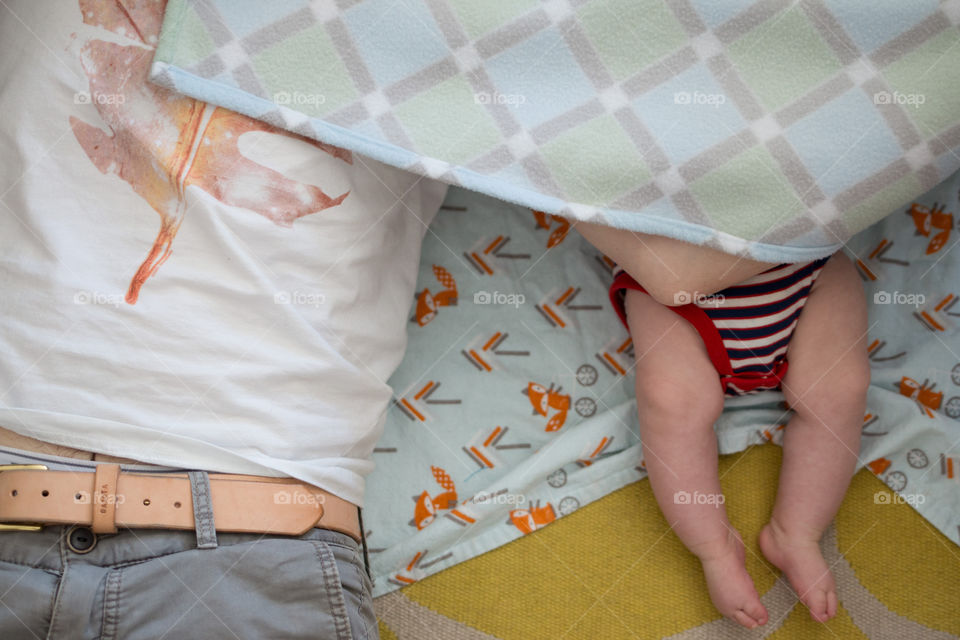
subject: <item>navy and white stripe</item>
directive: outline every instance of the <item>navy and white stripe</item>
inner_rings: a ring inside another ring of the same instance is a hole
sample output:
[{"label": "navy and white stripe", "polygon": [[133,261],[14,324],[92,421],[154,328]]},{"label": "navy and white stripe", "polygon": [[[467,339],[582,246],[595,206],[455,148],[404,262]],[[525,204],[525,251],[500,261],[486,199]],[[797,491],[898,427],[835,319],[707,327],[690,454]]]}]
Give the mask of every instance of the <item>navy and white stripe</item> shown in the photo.
[{"label": "navy and white stripe", "polygon": [[825,258],[808,263],[783,264],[756,275],[740,284],[725,289],[710,297],[696,300],[695,304],[705,312],[717,328],[731,363],[734,374],[771,372],[785,355],[789,341],[813,284],[826,262]]},{"label": "navy and white stripe", "polygon": [[[698,321],[679,310],[687,307],[679,306],[670,308],[692,321],[704,340],[722,380],[726,395],[742,395],[756,390],[777,388],[784,369],[788,345],[813,284],[829,258],[824,258],[812,262],[781,264],[709,296],[697,296],[692,302],[703,314],[716,331],[697,326]],[[616,264],[613,272],[615,280],[611,286],[611,298],[622,320],[626,323],[622,304],[624,289],[640,286]],[[722,353],[729,361],[729,370],[725,363]]]}]

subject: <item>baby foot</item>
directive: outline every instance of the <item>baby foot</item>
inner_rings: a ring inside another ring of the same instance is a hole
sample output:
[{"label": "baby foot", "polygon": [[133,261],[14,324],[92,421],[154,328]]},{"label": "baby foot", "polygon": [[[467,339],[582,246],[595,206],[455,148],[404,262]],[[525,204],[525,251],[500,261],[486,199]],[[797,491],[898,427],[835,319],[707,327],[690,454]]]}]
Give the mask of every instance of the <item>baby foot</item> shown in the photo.
[{"label": "baby foot", "polygon": [[708,586],[710,597],[715,606],[722,614],[751,629],[766,623],[768,619],[768,614],[757,593],[751,578],[745,567],[744,546],[738,532],[732,530],[725,540],[698,547],[690,550],[700,559]]},{"label": "baby foot", "polygon": [[800,599],[808,608],[813,619],[819,622],[825,622],[836,615],[837,599],[834,578],[821,554],[818,540],[789,535],[772,520],[760,532],[758,540],[760,548],[766,559],[779,568],[786,576]]}]

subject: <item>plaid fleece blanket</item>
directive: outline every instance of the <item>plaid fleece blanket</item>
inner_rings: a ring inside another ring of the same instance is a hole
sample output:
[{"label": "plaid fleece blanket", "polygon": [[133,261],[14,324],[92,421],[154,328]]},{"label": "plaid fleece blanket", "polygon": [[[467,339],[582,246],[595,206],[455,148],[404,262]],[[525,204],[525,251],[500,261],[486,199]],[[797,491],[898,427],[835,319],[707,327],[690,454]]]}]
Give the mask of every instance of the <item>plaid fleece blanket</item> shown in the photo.
[{"label": "plaid fleece blanket", "polygon": [[255,2],[228,0],[170,0],[152,67],[153,82],[402,168],[551,214],[674,237],[771,262],[808,260],[830,254],[854,234],[940,183],[960,166],[960,2],[882,0],[865,4],[835,0],[591,0],[364,0]]}]

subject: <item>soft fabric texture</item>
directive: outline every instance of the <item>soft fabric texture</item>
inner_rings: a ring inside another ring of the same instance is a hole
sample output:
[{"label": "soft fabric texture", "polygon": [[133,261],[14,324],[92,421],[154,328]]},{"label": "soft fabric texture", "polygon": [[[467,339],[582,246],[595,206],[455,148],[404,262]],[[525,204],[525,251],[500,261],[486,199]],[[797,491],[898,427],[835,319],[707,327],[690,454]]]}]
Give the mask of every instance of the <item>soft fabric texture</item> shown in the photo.
[{"label": "soft fabric texture", "polygon": [[837,1],[577,0],[397,0],[245,2],[226,0],[171,0],[150,76],[154,82],[406,169],[553,214],[677,238],[774,263],[811,260],[832,253],[853,234],[936,185],[960,166],[960,2],[886,0],[864,4]]},{"label": "soft fabric texture", "polygon": [[710,600],[700,563],[668,528],[647,481],[636,482],[551,525],[547,529],[375,600],[382,640],[418,640],[429,638],[448,640],[734,640],[956,640],[960,635],[960,583],[956,578],[958,548],[905,503],[896,503],[896,496],[866,469],[856,474],[838,514],[820,545],[837,583],[838,615],[825,624],[815,622],[779,570],[763,560],[756,538],[773,509],[782,450],[769,443],[719,459],[723,488],[731,497],[727,504],[731,522],[741,533],[746,547],[745,564],[770,615],[769,622],[752,633],[720,615]]},{"label": "soft fabric texture", "polygon": [[447,186],[147,84],[146,75],[164,4],[144,1],[128,11],[108,2],[57,3],[56,7],[28,1],[10,3],[0,24],[0,133],[4,158],[0,166],[0,380],[0,426],[49,442],[161,464],[235,473],[295,476],[359,504],[391,395],[387,380],[405,353],[407,311],[414,286],[421,240]]},{"label": "soft fabric texture", "polygon": [[[542,528],[610,492],[646,476],[639,443],[631,341],[607,298],[613,265],[561,220],[464,190],[452,188],[424,243],[416,300],[411,301],[409,351],[390,381],[397,393],[385,431],[374,452],[365,518],[377,596],[399,588]],[[960,437],[960,251],[956,250],[960,181],[958,172],[942,185],[851,239],[846,250],[863,274],[869,314],[868,339],[872,371],[859,462],[901,494],[896,499],[917,509],[933,529],[960,545],[960,457],[955,446]],[[780,445],[789,416],[780,391],[768,391],[729,399],[716,427],[720,452],[729,454],[770,440]],[[930,221],[949,217],[946,243],[932,243],[940,233]],[[749,497],[733,492],[726,495],[728,505],[740,504]],[[774,487],[775,473],[756,482]],[[515,569],[523,575],[536,569],[525,565]],[[630,527],[652,525],[630,521]]]}]

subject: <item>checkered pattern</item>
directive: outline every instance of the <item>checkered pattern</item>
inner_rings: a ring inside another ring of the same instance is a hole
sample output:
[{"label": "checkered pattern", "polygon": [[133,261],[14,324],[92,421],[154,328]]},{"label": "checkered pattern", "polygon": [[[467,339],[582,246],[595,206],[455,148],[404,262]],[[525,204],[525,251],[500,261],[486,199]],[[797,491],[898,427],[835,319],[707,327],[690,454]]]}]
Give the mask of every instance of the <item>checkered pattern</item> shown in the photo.
[{"label": "checkered pattern", "polygon": [[698,0],[555,0],[498,5],[495,11],[471,0],[363,0],[238,4],[223,0],[170,0],[152,72],[152,81],[409,170],[555,214],[679,238],[770,261],[800,261],[828,254],[854,234],[945,179],[960,166],[960,0],[939,3],[895,3],[859,8],[838,1],[758,2],[736,12]]}]

